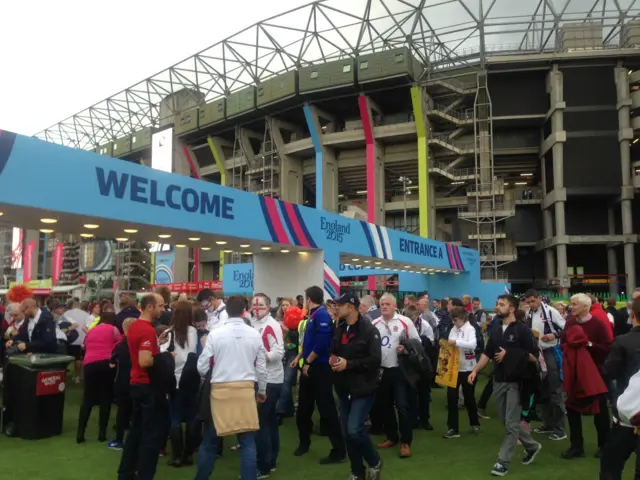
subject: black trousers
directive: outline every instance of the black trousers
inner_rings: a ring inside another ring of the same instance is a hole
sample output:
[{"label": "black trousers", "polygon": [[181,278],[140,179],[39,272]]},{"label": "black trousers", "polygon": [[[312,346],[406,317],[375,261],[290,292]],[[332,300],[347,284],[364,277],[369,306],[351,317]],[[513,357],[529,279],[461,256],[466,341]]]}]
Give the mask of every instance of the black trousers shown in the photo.
[{"label": "black trousers", "polygon": [[130,392],[133,404],[133,409],[131,426],[126,439],[118,472],[118,480],[152,480],[155,475],[160,451],[168,435],[169,409],[166,397],[155,392],[147,385],[131,385]]},{"label": "black trousers", "polygon": [[[610,436],[610,425],[609,412],[606,395],[602,395],[599,400],[599,413],[593,416],[597,435],[598,447],[603,450]],[[570,431],[570,438],[571,448],[579,450],[584,450],[584,443],[582,425],[582,414],[579,412],[567,406],[567,415]]]},{"label": "black trousers", "polygon": [[411,389],[409,399],[412,417],[414,419],[413,424],[416,427],[425,427],[429,424],[430,420],[431,385],[431,378],[424,377],[417,381],[415,389]]},{"label": "black trousers", "polygon": [[78,438],[84,438],[86,428],[93,406],[99,405],[99,440],[104,441],[106,437],[106,432],[108,424],[113,397],[113,392],[114,370],[109,367],[109,362],[106,360],[90,363],[84,366],[84,383],[83,398],[79,414],[78,431]]},{"label": "black trousers", "polygon": [[331,455],[335,457],[343,457],[347,454],[337,413],[333,392],[333,384],[331,367],[326,363],[319,363],[315,362],[309,367],[308,376],[301,375],[300,379],[298,399],[298,408],[296,414],[296,422],[298,430],[300,447],[309,448],[311,444],[311,435],[313,426],[312,418],[316,404],[321,420],[325,422],[328,436],[332,446]]},{"label": "black trousers", "polygon": [[475,383],[472,385],[468,383],[468,379],[470,372],[459,372],[457,382],[456,388],[447,387],[447,394],[448,422],[448,428],[457,432],[459,431],[459,411],[458,407],[459,393],[459,388],[462,387],[464,402],[469,418],[469,422],[472,427],[480,425],[478,415],[477,407],[475,399]]},{"label": "black trousers", "polygon": [[[409,397],[412,393],[412,388],[398,366],[393,368],[384,368],[382,378],[378,390],[378,395],[381,399],[383,411],[383,424],[386,438],[394,443],[411,444],[413,435],[413,415],[410,405]],[[396,420],[396,408],[398,412],[398,420]]]},{"label": "black trousers", "polygon": [[132,411],[133,410],[132,399],[128,393],[120,395],[116,398],[116,404],[118,408],[116,419],[116,436],[115,441],[122,443],[124,442],[124,437],[125,431],[131,421]]},{"label": "black trousers", "polygon": [[487,407],[488,402],[493,393],[493,375],[491,375],[488,381],[483,390],[479,401],[477,404],[478,409],[485,410]]},{"label": "black trousers", "polygon": [[602,451],[600,467],[600,480],[621,480],[625,464],[632,453],[636,453],[635,472],[635,479],[640,480],[640,437],[636,435],[633,428],[617,425],[613,425],[608,443]]}]

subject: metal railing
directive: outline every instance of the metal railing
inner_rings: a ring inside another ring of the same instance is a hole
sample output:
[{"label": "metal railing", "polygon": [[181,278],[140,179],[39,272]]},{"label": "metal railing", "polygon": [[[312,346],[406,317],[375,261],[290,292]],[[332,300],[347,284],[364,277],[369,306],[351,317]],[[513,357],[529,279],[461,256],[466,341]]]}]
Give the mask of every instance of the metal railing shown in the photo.
[{"label": "metal railing", "polygon": [[430,140],[439,141],[459,150],[474,150],[474,142],[459,142],[451,139],[447,134],[441,133],[432,134]]},{"label": "metal railing", "polygon": [[470,177],[474,178],[477,174],[474,168],[448,169],[449,164],[440,162],[431,162],[428,167],[433,170],[441,170],[444,174],[444,176],[449,176],[458,178],[465,177]]},{"label": "metal railing", "polygon": [[504,192],[504,182],[496,178],[493,183],[477,184],[471,185],[467,187],[467,194],[473,194],[477,193],[481,195],[502,195]]},{"label": "metal railing", "polygon": [[494,208],[485,207],[481,204],[479,210],[476,204],[472,204],[458,208],[458,213],[469,213],[488,212],[492,211],[496,212],[511,211],[515,210],[515,204],[511,202],[497,202],[494,204]]},{"label": "metal railing", "polygon": [[435,103],[436,104],[430,105],[429,110],[434,111],[440,112],[441,114],[449,116],[461,121],[473,121],[474,117],[474,112],[472,108],[465,109],[461,109],[449,108],[449,106]]}]

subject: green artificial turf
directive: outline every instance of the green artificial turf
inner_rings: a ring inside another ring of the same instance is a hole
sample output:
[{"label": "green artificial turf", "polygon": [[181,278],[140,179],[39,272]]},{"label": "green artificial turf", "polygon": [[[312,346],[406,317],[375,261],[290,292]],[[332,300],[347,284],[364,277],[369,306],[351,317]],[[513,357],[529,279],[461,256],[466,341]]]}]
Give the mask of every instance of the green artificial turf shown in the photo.
[{"label": "green artificial turf", "polygon": [[[386,480],[422,480],[439,474],[444,479],[466,480],[487,479],[495,461],[504,430],[495,417],[494,403],[490,400],[488,414],[493,418],[482,422],[482,434],[478,437],[468,434],[468,419],[464,411],[460,412],[462,438],[454,440],[442,440],[446,422],[445,389],[434,390],[432,409],[432,422],[435,428],[433,432],[415,431],[412,459],[399,459],[395,449],[381,452],[385,465],[382,477]],[[63,436],[35,441],[28,441],[0,436],[0,464],[5,475],[15,475],[32,480],[114,480],[121,452],[108,450],[106,445],[97,442],[97,408],[93,413],[86,436],[87,442],[81,445],[75,443],[77,419],[82,390],[76,385],[67,391]],[[569,446],[568,441],[553,442],[540,435],[543,449],[533,465],[521,466],[522,447],[518,447],[508,476],[532,480],[598,479],[599,461],[592,457],[596,449],[593,419],[584,418],[587,458],[570,461],[560,459],[560,453]],[[328,453],[329,445],[327,438],[314,437],[310,453],[303,457],[294,457],[292,453],[296,447],[297,433],[293,419],[287,419],[281,429],[282,446],[277,472],[270,477],[276,480],[334,480],[347,479],[350,474],[348,464],[321,466],[316,462]],[[238,478],[239,466],[238,454],[227,449],[232,443],[229,438],[226,442],[224,457],[218,461],[212,478],[234,480]],[[167,466],[167,458],[160,458],[156,479],[162,480],[194,478],[195,467],[172,468]],[[635,461],[629,460],[624,478],[633,479]],[[382,437],[374,437],[374,442],[382,442]],[[116,419],[114,407],[111,424]]]}]

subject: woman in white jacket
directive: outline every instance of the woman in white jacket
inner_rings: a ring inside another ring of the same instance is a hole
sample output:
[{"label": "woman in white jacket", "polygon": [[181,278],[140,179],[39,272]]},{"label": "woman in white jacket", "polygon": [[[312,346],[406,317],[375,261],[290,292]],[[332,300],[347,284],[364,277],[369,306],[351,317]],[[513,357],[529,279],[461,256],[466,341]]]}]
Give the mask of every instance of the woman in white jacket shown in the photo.
[{"label": "woman in white jacket", "polygon": [[475,383],[472,385],[468,383],[468,377],[476,365],[476,355],[475,351],[477,344],[475,328],[468,321],[468,314],[463,307],[455,307],[451,313],[453,327],[450,332],[448,341],[450,345],[457,347],[459,354],[459,369],[456,388],[447,387],[448,423],[448,431],[443,437],[447,439],[459,438],[459,411],[458,406],[459,388],[462,388],[465,407],[468,413],[472,432],[477,435],[480,431],[480,427],[475,395]]},{"label": "woman in white jacket", "polygon": [[[195,449],[193,433],[197,411],[197,391],[178,389],[170,397],[170,409],[171,423],[169,436],[171,443],[172,457],[168,465],[175,467],[193,464],[192,456]],[[160,338],[161,343],[160,351],[173,351],[175,355],[175,376],[178,387],[190,354],[196,354],[198,345],[198,335],[193,323],[194,318],[192,305],[187,302],[178,302],[172,312],[170,328],[164,331]],[[183,432],[182,424],[186,424],[186,432]]]}]

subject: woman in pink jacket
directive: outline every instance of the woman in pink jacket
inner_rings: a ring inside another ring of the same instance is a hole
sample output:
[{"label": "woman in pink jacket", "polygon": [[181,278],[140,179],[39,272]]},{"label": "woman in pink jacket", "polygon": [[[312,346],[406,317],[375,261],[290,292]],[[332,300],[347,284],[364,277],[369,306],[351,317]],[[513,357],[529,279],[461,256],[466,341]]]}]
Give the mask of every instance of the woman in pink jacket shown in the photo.
[{"label": "woman in pink jacket", "polygon": [[85,430],[94,404],[100,406],[98,440],[103,443],[106,439],[106,434],[113,397],[114,370],[110,368],[109,361],[112,351],[119,341],[121,336],[115,325],[116,315],[112,312],[103,312],[97,325],[87,332],[84,342],[84,388],[82,404],[80,410],[77,434],[77,443],[83,443],[85,439]]}]

